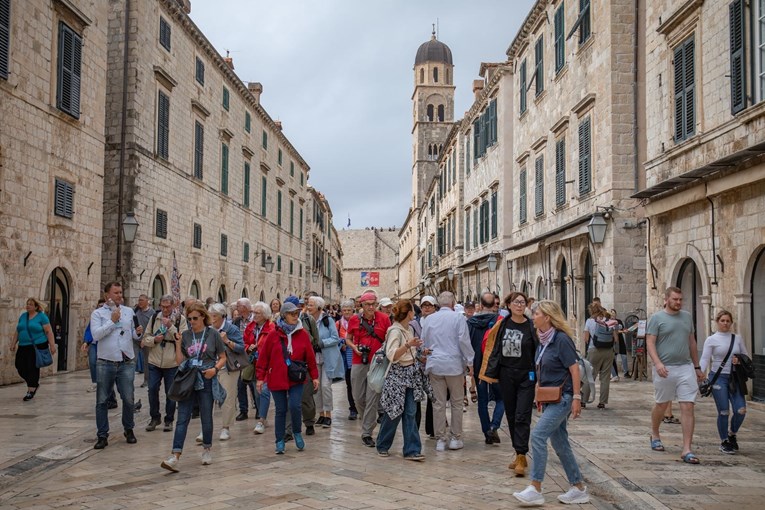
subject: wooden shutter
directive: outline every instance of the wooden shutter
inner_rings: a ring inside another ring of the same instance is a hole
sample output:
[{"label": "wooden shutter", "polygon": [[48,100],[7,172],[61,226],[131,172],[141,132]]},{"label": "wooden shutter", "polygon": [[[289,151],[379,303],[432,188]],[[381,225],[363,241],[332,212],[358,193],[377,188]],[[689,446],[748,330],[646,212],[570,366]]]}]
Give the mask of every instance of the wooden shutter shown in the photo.
[{"label": "wooden shutter", "polygon": [[0,78],[8,79],[10,63],[10,0],[0,0]]},{"label": "wooden shutter", "polygon": [[591,0],[580,0],[580,16],[581,20],[580,29],[580,44],[581,44],[588,40],[590,36],[591,32]]},{"label": "wooden shutter", "polygon": [[202,228],[200,224],[194,223],[193,228],[193,247],[198,249],[202,247]]},{"label": "wooden shutter", "polygon": [[520,173],[519,180],[519,222],[524,224],[527,220],[527,173],[526,168],[523,168]]},{"label": "wooden shutter", "polygon": [[262,177],[261,200],[261,215],[266,218],[267,212],[267,181],[265,176]]},{"label": "wooden shutter", "polygon": [[170,101],[168,96],[161,91],[158,91],[158,107],[157,130],[157,155],[165,160],[169,159],[169,115]]},{"label": "wooden shutter", "polygon": [[171,26],[164,18],[160,17],[160,23],[159,42],[166,50],[171,51]]},{"label": "wooden shutter", "polygon": [[555,12],[554,19],[554,30],[555,52],[555,68],[557,74],[565,65],[565,50],[564,27],[564,4],[561,4]]},{"label": "wooden shutter", "polygon": [[479,244],[479,211],[480,207],[475,207],[473,213],[473,244],[476,248]]},{"label": "wooden shutter", "polygon": [[544,77],[543,46],[543,36],[540,36],[535,44],[535,81],[536,83],[535,90],[536,97],[544,91]]},{"label": "wooden shutter", "polygon": [[691,37],[673,50],[674,90],[675,140],[680,142],[695,134],[695,45],[694,36]]},{"label": "wooden shutter", "polygon": [[685,44],[684,54],[685,74],[684,72],[685,84],[685,137],[687,138],[695,134],[695,45],[695,41],[692,36]]},{"label": "wooden shutter", "polygon": [[591,177],[591,119],[588,117],[579,124],[579,166],[578,170],[579,186],[579,194],[582,195],[590,192],[592,188]]},{"label": "wooden shutter", "polygon": [[229,153],[229,149],[228,145],[224,143],[221,150],[221,193],[228,195],[228,171]]},{"label": "wooden shutter", "polygon": [[495,144],[497,141],[497,111],[496,98],[489,103],[489,123],[490,127],[489,144],[490,146]]},{"label": "wooden shutter", "polygon": [[294,235],[294,200],[290,199],[290,212],[289,229],[290,235]]},{"label": "wooden shutter", "polygon": [[194,160],[194,176],[198,179],[203,179],[203,168],[204,146],[204,128],[201,123],[195,120],[195,137]]},{"label": "wooden shutter", "polygon": [[730,32],[730,57],[731,111],[733,115],[746,108],[746,86],[745,45],[744,0],[735,0],[729,4]]},{"label": "wooden shutter", "polygon": [[243,204],[246,208],[250,208],[250,164],[246,162],[244,164],[244,187]]},{"label": "wooden shutter", "polygon": [[245,131],[248,133],[252,132],[251,131],[251,115],[248,111],[245,114]]},{"label": "wooden shutter", "polygon": [[520,94],[520,113],[522,114],[526,111],[527,107],[527,61],[524,59],[520,66],[519,76]]},{"label": "wooden shutter", "polygon": [[156,209],[155,230],[155,235],[160,238],[167,239],[167,212],[160,209]]},{"label": "wooden shutter", "polygon": [[565,168],[565,139],[562,139],[556,142],[556,152],[555,156],[556,174],[555,172],[556,177],[555,181],[556,185],[556,206],[561,206],[565,204],[566,200],[566,196],[565,179],[566,175]]},{"label": "wooden shutter", "polygon": [[481,129],[480,122],[480,118],[473,122],[473,135],[474,155],[474,159],[478,159],[480,156],[480,133]]},{"label": "wooden shutter", "polygon": [[54,214],[61,217],[72,219],[73,217],[73,185],[67,181],[55,179]]},{"label": "wooden shutter", "polygon": [[465,211],[465,240],[464,242],[466,251],[470,249],[470,224],[471,218],[470,209]]},{"label": "wooden shutter", "polygon": [[196,57],[196,63],[195,76],[197,81],[200,85],[204,85],[205,77],[205,67],[203,61],[198,57]]},{"label": "wooden shutter", "polygon": [[282,193],[279,189],[277,192],[277,225],[280,226],[282,225]]},{"label": "wooden shutter", "polygon": [[498,205],[498,193],[496,190],[492,192],[491,199],[491,238],[493,239],[498,236],[498,213],[497,209]]},{"label": "wooden shutter", "polygon": [[230,100],[230,95],[229,90],[225,87],[223,87],[222,101],[222,105],[225,110],[227,111],[229,110]]},{"label": "wooden shutter", "polygon": [[535,162],[535,216],[541,216],[544,212],[544,157],[539,157]]},{"label": "wooden shutter", "polygon": [[244,242],[243,251],[243,262],[247,263],[248,261],[249,263],[249,249],[250,247],[248,242]]},{"label": "wooden shutter", "polygon": [[58,71],[57,106],[61,110],[75,118],[79,118],[80,114],[81,59],[82,38],[62,21],[59,26]]},{"label": "wooden shutter", "polygon": [[227,255],[227,235],[223,234],[221,234],[220,241],[220,255],[226,257]]},{"label": "wooden shutter", "polygon": [[303,211],[302,206],[299,210],[299,238],[302,239],[303,237]]}]

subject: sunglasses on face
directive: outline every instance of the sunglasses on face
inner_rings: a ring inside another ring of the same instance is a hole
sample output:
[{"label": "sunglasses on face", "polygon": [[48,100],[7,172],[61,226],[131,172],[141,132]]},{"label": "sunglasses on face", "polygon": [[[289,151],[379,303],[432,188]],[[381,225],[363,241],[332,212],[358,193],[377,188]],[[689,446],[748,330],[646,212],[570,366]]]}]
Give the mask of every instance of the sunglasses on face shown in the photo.
[{"label": "sunglasses on face", "polygon": [[199,316],[189,316],[188,319],[194,321],[199,320],[203,317]]}]

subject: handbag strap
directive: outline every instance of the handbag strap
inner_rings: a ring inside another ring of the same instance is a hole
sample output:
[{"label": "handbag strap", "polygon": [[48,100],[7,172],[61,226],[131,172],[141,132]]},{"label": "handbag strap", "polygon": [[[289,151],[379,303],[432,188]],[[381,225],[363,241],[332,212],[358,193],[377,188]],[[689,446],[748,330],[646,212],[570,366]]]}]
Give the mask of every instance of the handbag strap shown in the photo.
[{"label": "handbag strap", "polygon": [[291,362],[287,348],[286,342],[284,342],[284,340],[280,338],[280,342],[282,346],[282,350],[284,359],[286,365],[289,366]]},{"label": "handbag strap", "polygon": [[728,360],[732,352],[733,347],[735,342],[735,334],[732,334],[731,338],[731,342],[729,348],[725,357],[718,368],[710,383],[711,387],[715,383]]},{"label": "handbag strap", "polygon": [[30,320],[28,312],[26,312],[26,324],[25,324],[28,336],[33,346],[36,346],[36,343],[34,337],[33,337],[29,328],[29,322]]}]

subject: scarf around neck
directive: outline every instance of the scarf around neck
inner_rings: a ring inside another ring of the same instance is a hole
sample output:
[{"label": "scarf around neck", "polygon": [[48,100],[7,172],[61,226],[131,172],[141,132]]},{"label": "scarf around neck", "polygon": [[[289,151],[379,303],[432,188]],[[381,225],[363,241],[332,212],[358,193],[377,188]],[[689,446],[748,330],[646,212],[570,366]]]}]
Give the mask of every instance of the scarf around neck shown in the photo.
[{"label": "scarf around neck", "polygon": [[556,331],[555,327],[550,327],[547,331],[543,332],[538,329],[538,337],[541,345],[546,346],[553,338]]},{"label": "scarf around neck", "polygon": [[286,322],[281,316],[277,321],[277,325],[283,330],[288,337],[291,337],[292,333],[297,329],[298,323],[291,325],[287,323]]}]

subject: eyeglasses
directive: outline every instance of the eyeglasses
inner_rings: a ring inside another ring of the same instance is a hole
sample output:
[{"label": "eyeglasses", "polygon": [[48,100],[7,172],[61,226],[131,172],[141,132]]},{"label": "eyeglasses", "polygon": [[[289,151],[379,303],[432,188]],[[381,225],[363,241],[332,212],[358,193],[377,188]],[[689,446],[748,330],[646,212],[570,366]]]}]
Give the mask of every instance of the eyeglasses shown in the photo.
[{"label": "eyeglasses", "polygon": [[189,316],[188,319],[193,321],[200,320],[203,318],[200,316]]},{"label": "eyeglasses", "polygon": [[526,305],[526,301],[522,300],[516,300],[511,302],[511,304],[517,305],[520,306],[524,306]]}]

